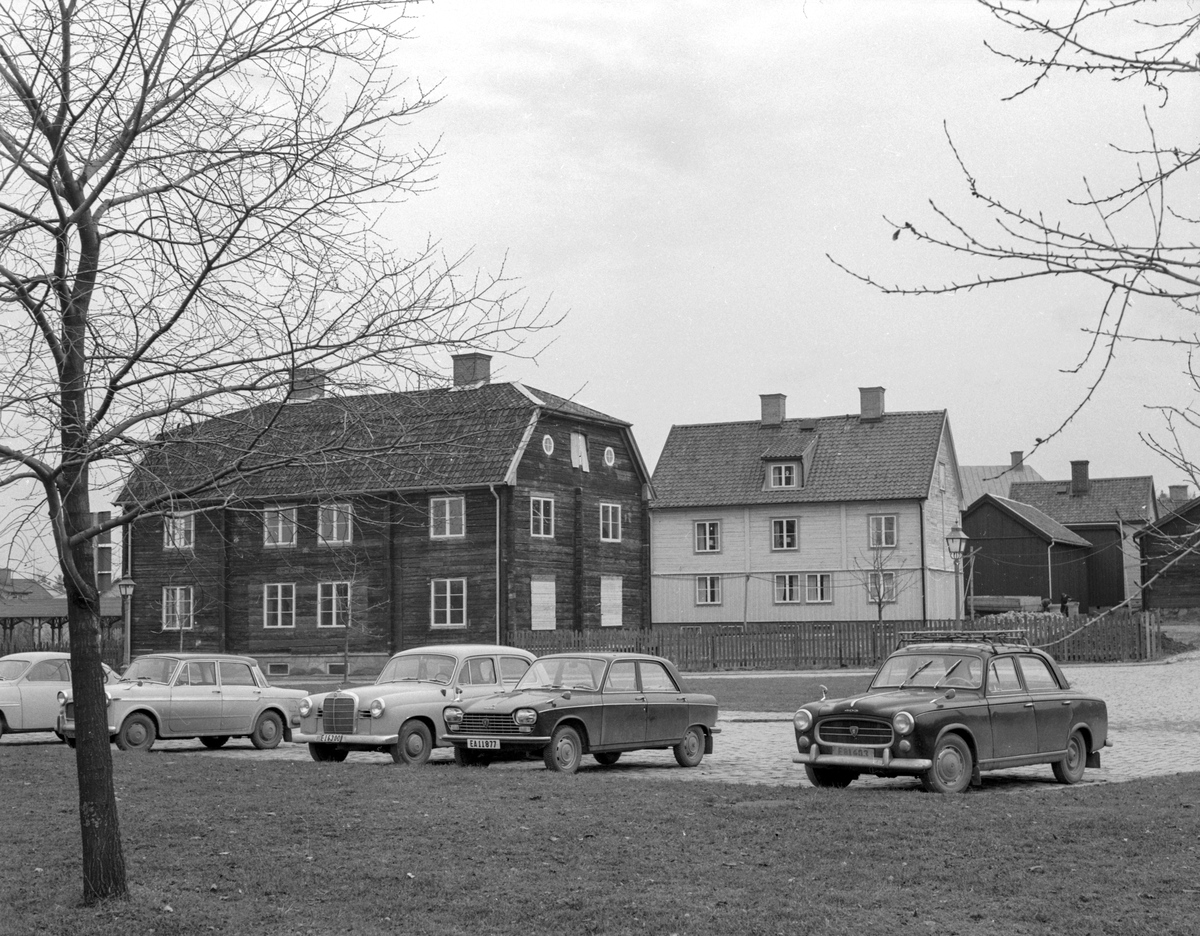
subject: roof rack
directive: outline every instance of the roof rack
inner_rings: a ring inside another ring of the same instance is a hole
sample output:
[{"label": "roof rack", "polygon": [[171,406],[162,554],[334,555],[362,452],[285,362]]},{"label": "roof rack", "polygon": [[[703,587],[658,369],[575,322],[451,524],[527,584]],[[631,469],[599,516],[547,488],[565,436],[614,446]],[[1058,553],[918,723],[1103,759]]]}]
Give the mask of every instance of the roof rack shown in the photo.
[{"label": "roof rack", "polygon": [[1031,647],[1027,632],[1023,630],[1005,630],[1001,631],[899,631],[897,648],[910,644],[921,643],[948,643],[983,642],[993,645],[998,644],[1014,644]]}]

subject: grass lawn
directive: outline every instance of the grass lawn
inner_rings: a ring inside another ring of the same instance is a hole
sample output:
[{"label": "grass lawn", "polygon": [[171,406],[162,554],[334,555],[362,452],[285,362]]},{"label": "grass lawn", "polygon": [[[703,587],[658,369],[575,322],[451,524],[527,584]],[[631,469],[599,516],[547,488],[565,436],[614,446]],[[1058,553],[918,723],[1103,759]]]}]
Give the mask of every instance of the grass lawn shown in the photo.
[{"label": "grass lawn", "polygon": [[570,777],[540,771],[502,772],[437,765],[414,769],[388,765],[226,759],[201,751],[164,751],[142,756],[113,753],[132,900],[94,909],[80,908],[79,832],[72,752],[62,744],[0,746],[4,796],[0,804],[0,934],[64,936],[174,934],[538,934],[542,933],[763,934],[960,933],[1193,934],[1200,919],[1200,773],[1134,783],[944,797],[913,791],[748,787],[590,772]]}]

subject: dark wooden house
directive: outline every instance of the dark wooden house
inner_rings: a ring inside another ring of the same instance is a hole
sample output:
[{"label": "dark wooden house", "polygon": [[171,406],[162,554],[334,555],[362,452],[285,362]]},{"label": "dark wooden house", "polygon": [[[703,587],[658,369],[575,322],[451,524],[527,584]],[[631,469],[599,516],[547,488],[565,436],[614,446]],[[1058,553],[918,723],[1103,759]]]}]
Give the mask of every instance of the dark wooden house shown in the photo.
[{"label": "dark wooden house", "polygon": [[1195,498],[1178,506],[1175,510],[1137,534],[1136,538],[1141,549],[1145,586],[1143,590],[1143,605],[1151,609],[1200,608],[1200,498]]},{"label": "dark wooden house", "polygon": [[371,671],[391,652],[429,643],[499,641],[522,629],[638,628],[648,621],[647,561],[649,477],[628,424],[561,397],[515,383],[491,383],[488,355],[457,355],[454,387],[406,393],[331,396],[314,378],[283,403],[250,408],[174,433],[134,471],[121,498],[127,506],[154,504],[167,491],[199,491],[135,522],[127,560],[137,586],[133,599],[132,652],[200,648],[252,654],[273,673]]},{"label": "dark wooden house", "polygon": [[1088,541],[1036,508],[1014,500],[984,493],[963,513],[962,528],[967,535],[971,558],[967,566],[971,574],[970,593],[980,599],[986,596],[1036,596],[1050,601],[1057,608],[1062,595],[1066,594],[1086,608],[1089,604],[1088,579],[1088,560],[1091,546]]}]

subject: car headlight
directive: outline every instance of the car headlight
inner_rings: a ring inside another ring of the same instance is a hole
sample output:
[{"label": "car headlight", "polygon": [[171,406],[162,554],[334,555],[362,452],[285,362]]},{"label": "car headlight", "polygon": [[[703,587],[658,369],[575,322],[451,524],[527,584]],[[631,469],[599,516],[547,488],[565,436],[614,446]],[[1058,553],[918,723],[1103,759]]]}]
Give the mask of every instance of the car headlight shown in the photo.
[{"label": "car headlight", "polygon": [[380,718],[383,714],[386,708],[386,702],[382,699],[376,699],[371,702],[369,707],[370,717],[374,719]]},{"label": "car headlight", "polygon": [[455,731],[460,729],[463,717],[463,712],[461,708],[455,707],[449,707],[443,710],[443,719],[449,730]]},{"label": "car headlight", "polygon": [[57,691],[57,701],[60,707],[66,702],[67,698],[67,694],[62,690]]},{"label": "car headlight", "polygon": [[519,725],[534,725],[537,720],[537,712],[533,709],[527,708],[517,709],[514,715],[514,721]]},{"label": "car headlight", "polygon": [[813,722],[812,715],[808,710],[802,708],[796,712],[793,718],[793,723],[796,731],[805,732],[811,728]]},{"label": "car headlight", "polygon": [[314,710],[314,703],[312,697],[304,697],[299,704],[299,713],[302,717],[306,717]]},{"label": "car headlight", "polygon": [[892,722],[893,727],[896,733],[901,736],[907,735],[913,731],[915,724],[915,720],[911,714],[902,710],[894,716]]},{"label": "car headlight", "polygon": [[110,706],[112,702],[112,696],[106,690],[105,695],[106,706]]}]

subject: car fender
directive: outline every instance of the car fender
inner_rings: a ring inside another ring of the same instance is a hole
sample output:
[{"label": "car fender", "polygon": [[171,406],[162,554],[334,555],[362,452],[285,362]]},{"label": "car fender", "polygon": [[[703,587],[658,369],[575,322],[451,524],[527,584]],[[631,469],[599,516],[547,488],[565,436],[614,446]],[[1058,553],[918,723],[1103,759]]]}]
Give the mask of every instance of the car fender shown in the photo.
[{"label": "car fender", "polygon": [[574,728],[579,734],[583,747],[583,754],[590,753],[590,744],[588,727],[583,718],[576,712],[567,711],[562,713],[561,717],[555,721],[547,735],[552,736],[559,727],[566,726]]},{"label": "car fender", "polygon": [[964,722],[958,721],[945,724],[938,730],[933,743],[928,750],[931,755],[943,738],[949,734],[957,734],[965,740],[969,747],[977,769],[980,759],[980,751],[976,736],[972,728]]},{"label": "car fender", "polygon": [[118,717],[114,711],[111,727],[119,732],[125,720],[134,714],[145,714],[154,724],[156,732],[160,738],[164,737],[161,720],[157,711],[151,706],[139,703],[123,707]]}]

